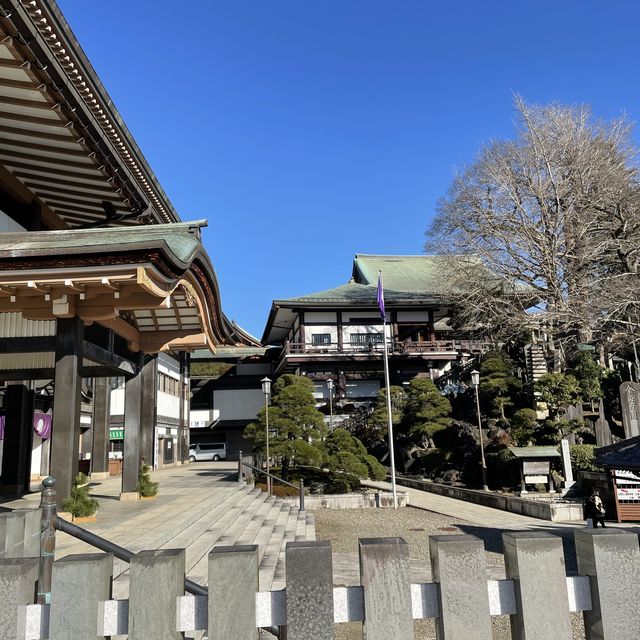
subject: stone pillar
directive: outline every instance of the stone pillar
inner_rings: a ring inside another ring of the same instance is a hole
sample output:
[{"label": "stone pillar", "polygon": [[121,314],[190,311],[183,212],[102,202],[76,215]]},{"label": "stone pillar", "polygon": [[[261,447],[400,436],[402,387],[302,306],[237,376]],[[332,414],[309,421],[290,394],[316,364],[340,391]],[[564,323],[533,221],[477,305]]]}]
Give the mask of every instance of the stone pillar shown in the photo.
[{"label": "stone pillar", "polygon": [[19,607],[34,604],[39,565],[39,558],[16,558],[14,559],[0,559],[0,640],[14,640],[20,636],[18,629],[18,613]]},{"label": "stone pillar", "polygon": [[258,545],[215,546],[208,555],[208,636],[209,640],[227,640],[232,638],[236,640],[256,640],[256,594],[258,590],[259,570]]},{"label": "stone pillar", "polygon": [[102,480],[109,477],[108,459],[110,414],[111,378],[94,378],[93,387],[93,413],[91,467],[91,480]]},{"label": "stone pillar", "polygon": [[[135,375],[125,381],[124,435],[123,466],[122,483],[120,500],[137,500],[139,496],[137,491],[138,477],[142,457],[141,448],[141,415],[142,393],[142,378],[140,365]],[[142,364],[142,357],[138,361]]]},{"label": "stone pillar", "polygon": [[287,640],[305,640],[309,638],[316,640],[334,640],[335,632],[333,594],[332,551],[329,541],[309,541],[305,542],[288,542],[286,548],[286,596],[287,618]]},{"label": "stone pillar", "polygon": [[177,621],[177,598],[184,595],[185,565],[185,549],[162,549],[151,551],[143,551],[135,555],[130,562],[129,619],[128,640],[181,640],[184,634],[176,631]]},{"label": "stone pillar", "polygon": [[[483,541],[471,535],[443,535],[429,537],[429,545],[433,580],[438,586],[439,615],[436,621],[437,638],[449,640],[492,640],[492,631],[487,584],[488,575]],[[464,606],[461,606],[461,596],[464,600]]]},{"label": "stone pillar", "polygon": [[21,495],[29,489],[30,473],[30,461],[32,448],[33,434],[32,424],[33,420],[34,394],[25,381],[14,384],[8,384],[6,394],[6,408],[5,429],[0,493],[7,495]]},{"label": "stone pillar", "polygon": [[71,492],[73,480],[78,471],[78,454],[80,431],[81,387],[82,381],[81,370],[83,355],[83,343],[84,323],[78,318],[66,318],[57,320],[54,387],[54,399],[51,444],[51,456],[50,475],[56,478],[58,509]]},{"label": "stone pillar", "polygon": [[506,577],[515,581],[515,589],[517,613],[510,616],[512,640],[570,640],[573,636],[570,622],[569,605],[562,538],[542,532],[518,531],[510,533],[503,533],[503,540]]},{"label": "stone pillar", "polygon": [[360,578],[363,589],[365,620],[364,628],[366,640],[413,640],[414,634],[409,568],[408,544],[401,538],[391,538],[359,539]]},{"label": "stone pillar", "polygon": [[561,446],[562,462],[565,480],[564,483],[564,488],[568,490],[575,484],[572,469],[570,455],[569,442],[565,437],[561,441]]},{"label": "stone pillar", "polygon": [[141,393],[140,418],[140,452],[146,463],[152,467],[154,466],[155,433],[156,419],[156,394],[158,381],[157,378],[157,358],[154,356],[145,356],[141,374]]},{"label": "stone pillar", "polygon": [[111,598],[111,580],[113,568],[113,555],[104,553],[69,555],[53,563],[49,628],[49,640],[84,640],[88,638],[105,638],[96,631],[102,627],[101,610],[100,604]]},{"label": "stone pillar", "polygon": [[574,531],[578,572],[589,577],[591,586],[592,609],[584,612],[585,634],[587,640],[637,640],[640,636],[640,620],[637,603],[637,586],[640,582],[640,551],[637,535],[627,531],[604,529],[583,529]]}]

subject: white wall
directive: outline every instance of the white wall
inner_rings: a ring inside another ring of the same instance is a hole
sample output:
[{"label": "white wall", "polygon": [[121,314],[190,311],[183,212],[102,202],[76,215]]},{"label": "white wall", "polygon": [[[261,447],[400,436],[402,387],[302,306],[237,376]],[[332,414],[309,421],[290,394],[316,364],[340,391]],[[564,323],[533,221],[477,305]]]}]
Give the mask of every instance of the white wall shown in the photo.
[{"label": "white wall", "polygon": [[125,391],[123,386],[120,388],[118,388],[111,391],[110,415],[124,415]]},{"label": "white wall", "polygon": [[169,376],[175,379],[180,380],[180,372],[179,361],[166,355],[167,354],[159,353],[158,356],[158,371],[164,373]]},{"label": "white wall", "polygon": [[221,420],[236,420],[255,419],[259,410],[264,406],[264,397],[261,389],[236,389],[232,390],[214,390],[213,395],[213,409],[219,411]]},{"label": "white wall", "polygon": [[304,316],[304,323],[320,323],[335,324],[337,321],[337,316],[336,312],[325,312],[309,311],[305,311]]},{"label": "white wall", "polygon": [[[312,334],[330,334],[331,338],[331,342],[335,345],[338,341],[338,336],[337,327],[334,325],[322,325],[306,326],[304,327],[305,337],[305,342],[309,348],[312,344]],[[324,345],[317,345],[318,348],[322,348]]]},{"label": "white wall", "polygon": [[414,322],[418,323],[425,322],[425,323],[429,321],[429,316],[428,311],[397,311],[397,318],[398,322]]},{"label": "white wall", "polygon": [[180,399],[177,397],[158,390],[157,395],[157,416],[164,416],[179,419],[180,417]]}]

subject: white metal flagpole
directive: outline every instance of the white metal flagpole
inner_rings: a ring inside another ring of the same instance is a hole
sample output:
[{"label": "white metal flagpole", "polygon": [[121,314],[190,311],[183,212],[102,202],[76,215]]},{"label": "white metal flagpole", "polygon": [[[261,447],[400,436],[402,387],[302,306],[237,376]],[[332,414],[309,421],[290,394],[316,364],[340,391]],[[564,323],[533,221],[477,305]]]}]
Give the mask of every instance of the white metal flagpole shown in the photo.
[{"label": "white metal flagpole", "polygon": [[379,270],[378,293],[378,301],[380,308],[383,325],[384,363],[384,367],[387,407],[389,452],[390,456],[392,485],[393,503],[394,509],[397,509],[397,500],[396,479],[394,447],[393,425],[391,400],[390,381],[388,355],[388,348],[386,332],[386,315],[384,307],[384,295],[382,269]]}]

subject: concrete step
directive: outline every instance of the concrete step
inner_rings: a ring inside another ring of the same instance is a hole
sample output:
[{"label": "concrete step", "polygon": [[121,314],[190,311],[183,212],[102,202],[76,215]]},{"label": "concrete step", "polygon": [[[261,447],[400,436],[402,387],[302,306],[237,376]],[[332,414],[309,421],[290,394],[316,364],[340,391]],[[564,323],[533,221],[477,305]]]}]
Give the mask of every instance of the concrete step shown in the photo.
[{"label": "concrete step", "polygon": [[315,522],[315,518],[314,514],[307,513],[306,518],[306,540],[313,541],[317,540],[316,539]]},{"label": "concrete step", "polygon": [[269,543],[281,512],[285,506],[285,503],[279,500],[274,501],[274,502],[271,510],[260,529],[255,536],[252,543],[258,545],[259,549],[259,561],[262,562]]},{"label": "concrete step", "polygon": [[281,549],[282,549],[288,520],[290,516],[291,508],[289,504],[283,504],[265,551],[260,563],[259,574],[259,584],[260,590],[270,590],[272,585]]},{"label": "concrete step", "polygon": [[275,520],[280,509],[279,505],[276,506],[276,497],[272,496],[266,498],[263,504],[252,520],[238,538],[235,544],[242,545],[247,545],[254,544],[254,540],[269,521],[273,521],[275,525]]},{"label": "concrete step", "polygon": [[286,547],[288,542],[295,542],[299,513],[296,508],[292,508],[289,515],[285,528],[284,536],[282,541],[271,588],[274,590],[278,589],[282,589],[286,587]]}]

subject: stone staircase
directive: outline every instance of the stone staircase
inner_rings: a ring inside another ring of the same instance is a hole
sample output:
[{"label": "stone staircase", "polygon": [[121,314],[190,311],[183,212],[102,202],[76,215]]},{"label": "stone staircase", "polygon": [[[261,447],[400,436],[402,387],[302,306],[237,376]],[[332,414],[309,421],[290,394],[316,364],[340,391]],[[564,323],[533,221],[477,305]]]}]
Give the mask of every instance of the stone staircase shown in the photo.
[{"label": "stone staircase", "polygon": [[[217,490],[215,497],[202,501],[201,508],[190,514],[190,523],[182,522],[173,535],[164,533],[162,539],[154,540],[152,535],[146,536],[141,548],[186,548],[186,576],[198,584],[206,585],[208,581],[207,555],[214,546],[240,544],[257,544],[259,548],[259,580],[260,590],[269,590],[285,588],[285,550],[287,541],[315,540],[315,528],[313,514],[298,511],[296,507],[250,486],[228,485],[223,491]],[[114,564],[113,594],[115,598],[128,597],[128,564],[117,560]]]}]

